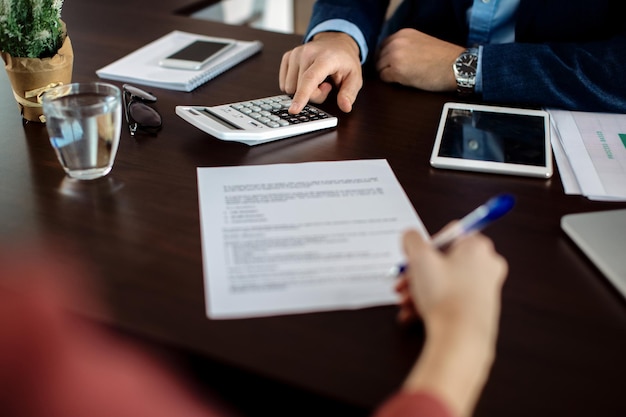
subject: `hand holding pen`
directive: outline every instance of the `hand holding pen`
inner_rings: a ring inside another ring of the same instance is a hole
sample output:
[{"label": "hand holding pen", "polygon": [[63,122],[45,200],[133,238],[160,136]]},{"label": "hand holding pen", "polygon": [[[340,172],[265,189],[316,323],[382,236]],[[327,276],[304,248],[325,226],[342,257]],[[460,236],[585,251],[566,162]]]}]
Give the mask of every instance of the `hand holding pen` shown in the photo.
[{"label": "hand holding pen", "polygon": [[[420,317],[427,322],[432,318],[437,306],[451,302],[455,311],[472,311],[471,315],[479,312],[477,323],[489,322],[493,317],[490,312],[497,311],[496,306],[492,306],[494,292],[488,288],[501,285],[508,269],[506,261],[496,251],[490,239],[480,234],[468,236],[480,230],[509,211],[514,203],[513,196],[505,195],[493,198],[457,222],[453,223],[438,234],[429,243],[415,230],[408,231],[403,235],[404,249],[408,260],[413,265],[409,273],[405,263],[391,270],[395,276],[401,276],[395,285],[400,297],[398,318],[400,322],[406,323]],[[450,247],[452,243],[464,236],[466,241],[461,244]],[[475,298],[484,300],[476,304]],[[445,254],[440,251],[447,247]]]},{"label": "hand holding pen", "polygon": [[[464,236],[481,230],[510,211],[514,205],[515,200],[513,196],[509,194],[502,194],[492,198],[485,203],[474,210],[460,220],[436,235],[431,242],[433,246],[441,250],[445,250],[448,247],[456,240]],[[405,263],[394,267],[390,271],[390,275],[398,276],[402,274],[408,266]]]}]

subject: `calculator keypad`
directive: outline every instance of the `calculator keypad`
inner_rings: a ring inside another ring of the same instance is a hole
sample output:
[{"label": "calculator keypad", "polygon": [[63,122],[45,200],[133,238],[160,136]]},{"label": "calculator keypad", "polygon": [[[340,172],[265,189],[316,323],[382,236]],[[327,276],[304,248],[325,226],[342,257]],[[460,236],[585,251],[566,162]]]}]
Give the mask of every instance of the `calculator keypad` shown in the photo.
[{"label": "calculator keypad", "polygon": [[287,111],[291,104],[291,97],[284,95],[237,103],[229,105],[231,108],[271,128],[276,128],[329,118],[328,114],[310,105],[306,105],[300,113],[296,114],[291,114]]}]

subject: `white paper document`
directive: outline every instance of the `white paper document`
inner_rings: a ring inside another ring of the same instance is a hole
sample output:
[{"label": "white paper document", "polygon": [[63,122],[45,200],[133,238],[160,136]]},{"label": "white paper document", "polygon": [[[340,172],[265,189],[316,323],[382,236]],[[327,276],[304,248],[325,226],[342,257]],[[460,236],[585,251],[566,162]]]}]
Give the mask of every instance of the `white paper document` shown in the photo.
[{"label": "white paper document", "polygon": [[626,201],[626,114],[594,113],[557,110],[550,110],[552,120],[555,133],[553,143],[553,148],[565,190],[569,194],[582,194],[593,200],[618,201]]},{"label": "white paper document", "polygon": [[428,237],[427,232],[387,162],[383,160],[346,161],[207,168],[197,168],[198,181],[206,308],[208,317],[214,319],[249,317],[368,307],[396,303],[397,297],[393,290],[394,278],[388,275],[389,269],[403,260],[401,241],[402,232],[409,228],[415,228]]}]

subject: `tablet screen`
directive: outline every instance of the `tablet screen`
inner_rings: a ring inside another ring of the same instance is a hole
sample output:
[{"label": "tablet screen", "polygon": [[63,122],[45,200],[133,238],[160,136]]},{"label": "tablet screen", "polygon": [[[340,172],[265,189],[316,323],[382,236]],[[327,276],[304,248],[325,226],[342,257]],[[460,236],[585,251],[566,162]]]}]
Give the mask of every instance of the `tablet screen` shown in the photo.
[{"label": "tablet screen", "polygon": [[442,112],[430,161],[432,166],[438,168],[550,178],[553,174],[550,135],[550,125],[548,112],[540,110],[462,103],[445,103]]},{"label": "tablet screen", "polygon": [[545,130],[545,118],[539,115],[505,113],[471,109],[448,108],[438,153],[439,157],[460,158],[465,159],[537,166],[544,166],[546,161]]}]

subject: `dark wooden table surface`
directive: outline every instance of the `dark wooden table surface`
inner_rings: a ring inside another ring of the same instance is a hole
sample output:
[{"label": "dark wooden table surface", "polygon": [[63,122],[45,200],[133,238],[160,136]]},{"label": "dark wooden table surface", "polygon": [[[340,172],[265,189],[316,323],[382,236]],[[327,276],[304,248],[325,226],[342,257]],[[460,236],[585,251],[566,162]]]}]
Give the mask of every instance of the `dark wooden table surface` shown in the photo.
[{"label": "dark wooden table surface", "polygon": [[242,320],[212,321],[205,317],[196,167],[244,165],[310,161],[386,158],[427,228],[433,232],[501,191],[515,193],[518,202],[512,213],[485,231],[510,263],[510,274],[503,291],[503,308],[496,363],[475,415],[480,416],[626,416],[623,398],[626,369],[626,303],[560,230],[559,221],[563,214],[626,207],[623,203],[602,203],[564,194],[558,173],[550,180],[433,170],[428,161],[442,105],[455,97],[431,94],[382,83],[374,77],[368,78],[351,115],[340,114],[332,101],[321,107],[341,117],[338,129],[253,147],[221,141],[206,135],[174,115],[178,104],[217,104],[278,94],[277,72],[282,53],[300,42],[300,37],[194,20],[176,13],[194,2],[67,0],[63,13],[75,51],[74,81],[96,81],[95,70],[174,29],[219,36],[263,40],[263,52],[192,92],[184,93],[152,88],[165,124],[159,135],[131,138],[124,128],[114,170],[103,180],[81,183],[66,179],[55,157],[43,125],[21,123],[4,71],[0,77],[0,239],[5,242],[30,241],[68,245],[77,249],[96,272],[112,314],[112,324],[126,333],[193,359],[195,374],[240,403],[263,402],[266,408],[247,406],[246,411],[280,414],[278,404],[298,397],[298,408],[284,414],[304,415],[322,405],[315,413],[365,415],[398,387],[420,350],[424,335],[420,327],[404,329],[394,323],[394,306],[376,308]]}]

